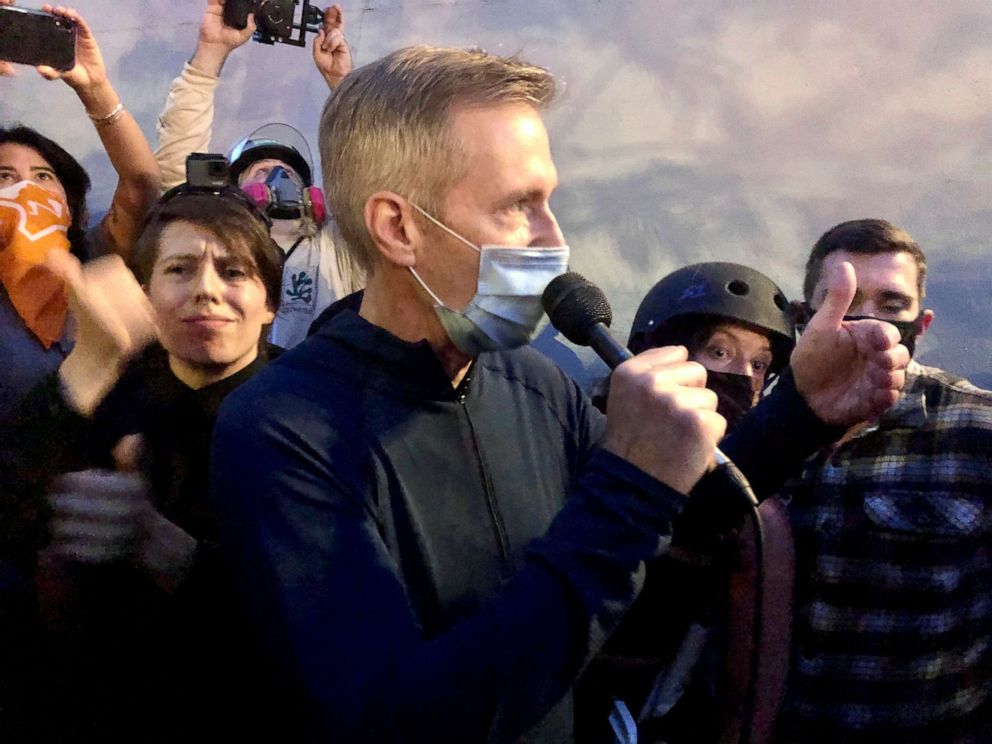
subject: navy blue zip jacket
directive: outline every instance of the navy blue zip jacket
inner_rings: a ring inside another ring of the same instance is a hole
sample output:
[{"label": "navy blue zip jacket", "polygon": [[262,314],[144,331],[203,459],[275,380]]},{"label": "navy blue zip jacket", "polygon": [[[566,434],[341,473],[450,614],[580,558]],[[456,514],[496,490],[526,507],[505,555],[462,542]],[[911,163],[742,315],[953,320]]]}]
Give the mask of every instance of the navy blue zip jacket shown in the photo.
[{"label": "navy blue zip jacket", "polygon": [[[662,553],[685,498],[623,460],[597,447],[605,420],[572,381],[531,348],[481,355],[456,389],[426,342],[405,343],[346,309],[331,316],[316,333],[227,397],[215,431],[212,484],[223,541],[268,651],[280,665],[288,690],[302,699],[317,737],[325,741],[568,741],[571,737],[570,685],[639,594],[646,562]],[[792,386],[784,385],[775,413],[754,418],[748,435],[790,428],[789,448],[809,452],[791,425],[817,427]],[[746,444],[738,452],[766,466],[755,448]],[[784,471],[788,456],[778,447],[775,470]]]}]

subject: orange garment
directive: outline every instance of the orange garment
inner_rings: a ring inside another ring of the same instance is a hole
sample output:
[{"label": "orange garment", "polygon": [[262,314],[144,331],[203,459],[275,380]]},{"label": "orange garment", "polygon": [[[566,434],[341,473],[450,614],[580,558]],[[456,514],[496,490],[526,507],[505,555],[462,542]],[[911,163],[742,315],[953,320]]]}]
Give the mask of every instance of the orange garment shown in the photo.
[{"label": "orange garment", "polygon": [[0,279],[14,307],[26,325],[47,349],[62,336],[67,316],[67,299],[63,281],[43,265],[50,250],[69,250],[67,230],[72,220],[67,204],[58,196],[30,181],[23,181],[0,190]]}]

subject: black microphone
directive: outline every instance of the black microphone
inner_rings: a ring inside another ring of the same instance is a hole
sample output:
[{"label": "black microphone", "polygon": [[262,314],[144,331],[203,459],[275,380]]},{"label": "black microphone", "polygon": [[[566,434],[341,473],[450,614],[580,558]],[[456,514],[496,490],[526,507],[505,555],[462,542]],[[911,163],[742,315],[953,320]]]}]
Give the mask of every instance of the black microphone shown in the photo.
[{"label": "black microphone", "polygon": [[542,304],[553,326],[575,345],[591,347],[604,362],[612,369],[634,356],[627,348],[613,337],[609,329],[612,322],[612,310],[602,290],[578,273],[570,272],[558,276],[549,283],[542,295]]}]

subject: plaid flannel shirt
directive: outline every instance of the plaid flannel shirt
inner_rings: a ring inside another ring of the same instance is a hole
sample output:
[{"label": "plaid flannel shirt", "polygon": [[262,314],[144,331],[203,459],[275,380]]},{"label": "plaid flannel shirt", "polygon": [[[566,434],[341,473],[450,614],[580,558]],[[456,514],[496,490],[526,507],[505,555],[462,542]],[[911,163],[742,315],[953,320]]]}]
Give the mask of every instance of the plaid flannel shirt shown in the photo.
[{"label": "plaid flannel shirt", "polygon": [[949,373],[911,363],[903,398],[870,427],[807,462],[800,477],[786,485],[782,494],[789,506],[796,544],[796,584],[791,669],[778,729],[781,741],[873,741],[992,742],[992,447],[992,395]]}]

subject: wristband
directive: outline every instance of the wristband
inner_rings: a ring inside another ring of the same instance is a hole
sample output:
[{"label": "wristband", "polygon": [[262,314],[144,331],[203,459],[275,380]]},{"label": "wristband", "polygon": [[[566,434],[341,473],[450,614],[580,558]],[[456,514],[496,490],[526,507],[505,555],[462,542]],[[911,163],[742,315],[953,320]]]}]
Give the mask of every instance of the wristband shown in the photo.
[{"label": "wristband", "polygon": [[90,118],[93,122],[95,126],[106,126],[114,123],[123,116],[124,110],[123,102],[119,102],[117,106],[107,115],[98,117],[90,115]]}]

